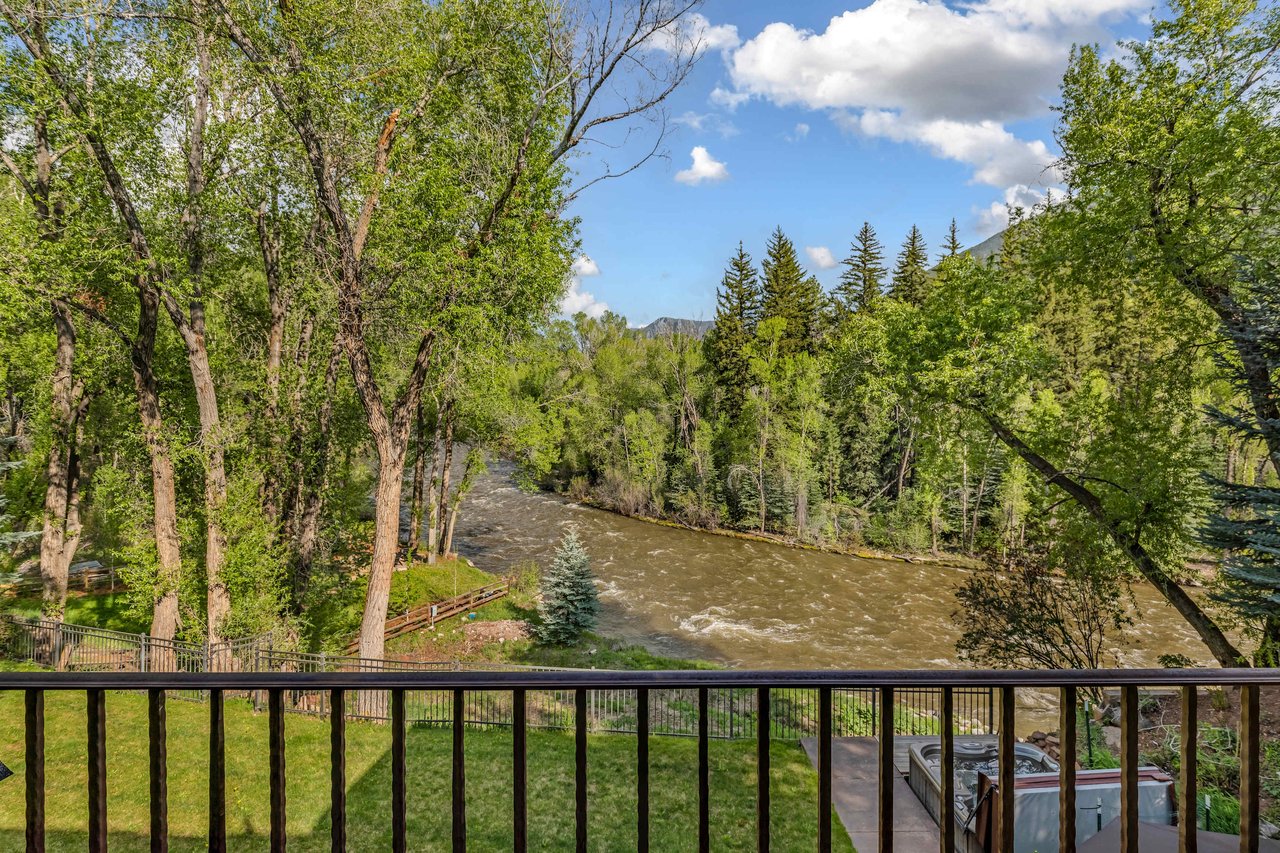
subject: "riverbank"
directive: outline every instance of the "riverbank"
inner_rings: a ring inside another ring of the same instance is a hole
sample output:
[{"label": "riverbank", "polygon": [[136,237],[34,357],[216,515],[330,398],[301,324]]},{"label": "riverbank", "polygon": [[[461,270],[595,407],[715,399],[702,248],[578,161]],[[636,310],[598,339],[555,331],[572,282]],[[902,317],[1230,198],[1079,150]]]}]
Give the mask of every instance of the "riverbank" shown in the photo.
[{"label": "riverbank", "polygon": [[604,502],[589,496],[575,497],[551,490],[543,490],[544,494],[623,517],[663,527],[753,542],[762,542],[803,551],[844,556],[867,560],[895,561],[916,564],[927,564],[950,568],[976,569],[986,566],[984,561],[975,557],[947,552],[931,553],[902,552],[898,553],[867,548],[846,548],[831,544],[806,542],[780,534],[721,527],[711,527],[692,525],[664,518],[624,512]]}]

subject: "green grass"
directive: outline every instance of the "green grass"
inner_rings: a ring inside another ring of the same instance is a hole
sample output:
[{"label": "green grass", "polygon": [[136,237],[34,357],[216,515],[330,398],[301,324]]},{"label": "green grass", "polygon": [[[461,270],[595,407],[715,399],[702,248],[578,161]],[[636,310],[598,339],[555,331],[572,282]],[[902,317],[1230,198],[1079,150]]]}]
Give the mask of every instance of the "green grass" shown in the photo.
[{"label": "green grass", "polygon": [[[309,644],[312,650],[340,650],[354,638],[359,629],[367,587],[367,577],[361,576],[351,578],[339,573],[319,574],[314,580],[306,615]],[[443,600],[498,581],[498,577],[478,569],[463,557],[431,566],[420,562],[406,570],[393,573],[387,616],[394,616],[414,607]]]},{"label": "green grass", "polygon": [[[139,695],[110,693],[107,699],[108,814],[112,852],[148,850],[148,786],[145,700]],[[46,700],[48,850],[80,850],[86,848],[87,782],[83,693],[48,692]],[[226,707],[227,823],[231,850],[265,849],[269,825],[266,715],[254,713],[246,702],[229,700]],[[204,850],[207,827],[207,706],[174,699],[168,703],[169,813],[173,851]],[[328,721],[292,715],[286,718],[287,820],[290,851],[329,850]],[[347,729],[348,839],[352,851],[389,850],[390,732],[385,725],[350,722]],[[529,732],[529,829],[531,850],[573,850],[574,835],[573,737],[558,733]],[[634,737],[615,735],[591,736],[588,746],[591,850],[635,850]],[[511,738],[508,732],[466,733],[467,810],[471,850],[510,849]],[[449,849],[451,731],[416,727],[408,732],[408,825],[413,850]],[[652,847],[657,850],[687,850],[696,836],[696,741],[654,737],[651,742]],[[712,844],[718,850],[754,850],[755,816],[755,745],[749,741],[710,743]],[[808,851],[816,846],[817,774],[797,744],[775,743],[772,748],[772,838],[775,851]],[[0,756],[18,775],[0,785],[0,849],[17,850],[23,847],[23,718],[21,693],[0,693]],[[836,850],[852,850],[838,822],[833,828]]]},{"label": "green grass", "polygon": [[[68,596],[64,621],[68,623],[130,633],[140,633],[149,631],[149,620],[129,612],[127,596],[122,592],[95,594],[76,594],[73,590]],[[4,608],[10,613],[27,617],[38,617],[41,612],[41,598],[17,598]]]},{"label": "green grass", "polygon": [[[589,633],[577,644],[570,646],[548,646],[530,639],[488,644],[477,651],[468,652],[464,645],[464,617],[456,617],[439,622],[434,631],[423,630],[388,641],[388,654],[412,656],[428,652],[431,659],[498,662],[524,665],[569,668],[621,670],[664,670],[719,669],[720,665],[711,662],[664,657],[637,646]],[[500,599],[477,610],[477,621],[518,620],[536,624],[536,614],[515,606],[508,599]]]}]

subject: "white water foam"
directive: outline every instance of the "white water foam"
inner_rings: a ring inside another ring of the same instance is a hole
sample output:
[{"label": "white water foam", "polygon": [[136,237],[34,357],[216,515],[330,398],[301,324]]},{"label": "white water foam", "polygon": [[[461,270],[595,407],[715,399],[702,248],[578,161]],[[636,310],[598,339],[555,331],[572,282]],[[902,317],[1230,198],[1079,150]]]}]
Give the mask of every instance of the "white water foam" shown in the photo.
[{"label": "white water foam", "polygon": [[731,637],[748,637],[771,640],[784,643],[796,643],[803,638],[796,633],[797,626],[776,619],[756,620],[755,624],[729,618],[728,612],[725,608],[713,606],[686,618],[678,623],[679,630],[696,635],[711,635]]}]

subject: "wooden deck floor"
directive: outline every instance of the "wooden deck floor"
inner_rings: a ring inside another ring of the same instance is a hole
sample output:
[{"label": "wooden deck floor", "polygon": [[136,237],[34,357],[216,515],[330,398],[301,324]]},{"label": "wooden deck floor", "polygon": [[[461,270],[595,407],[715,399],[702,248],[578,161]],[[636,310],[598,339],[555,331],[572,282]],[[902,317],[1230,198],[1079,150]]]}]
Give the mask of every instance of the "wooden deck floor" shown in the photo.
[{"label": "wooden deck floor", "polygon": [[[871,737],[833,738],[832,747],[832,786],[833,806],[857,851],[874,851],[878,849],[879,833],[877,805],[879,792],[878,739]],[[893,782],[893,828],[894,850],[898,853],[937,853],[940,845],[938,828],[906,781],[910,747],[917,743],[937,743],[938,737],[899,737],[894,739],[895,767],[897,773]],[[813,737],[800,741],[812,763],[817,767],[817,742]]]}]

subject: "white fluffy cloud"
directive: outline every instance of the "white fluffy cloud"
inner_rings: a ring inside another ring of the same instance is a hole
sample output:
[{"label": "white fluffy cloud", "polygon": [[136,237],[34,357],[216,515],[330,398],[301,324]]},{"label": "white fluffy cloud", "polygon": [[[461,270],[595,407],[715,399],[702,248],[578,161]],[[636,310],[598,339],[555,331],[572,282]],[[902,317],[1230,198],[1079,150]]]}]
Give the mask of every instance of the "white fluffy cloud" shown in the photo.
[{"label": "white fluffy cloud", "polygon": [[608,309],[607,303],[598,299],[590,292],[583,290],[582,278],[598,276],[600,272],[598,264],[587,255],[581,255],[573,263],[565,294],[560,301],[560,309],[563,314],[571,316],[581,312],[593,318],[600,318]]},{"label": "white fluffy cloud", "polygon": [[736,26],[730,24],[714,25],[701,13],[693,13],[682,17],[677,23],[654,34],[649,43],[655,49],[670,53],[674,53],[682,50],[686,52],[695,47],[700,51],[721,50],[730,50],[739,46],[741,42]]},{"label": "white fluffy cloud", "polygon": [[737,92],[717,86],[711,93],[708,99],[711,104],[725,108],[731,112],[751,98],[751,94],[747,92]]},{"label": "white fluffy cloud", "polygon": [[728,55],[732,89],[712,92],[712,100],[729,107],[754,96],[777,105],[827,111],[842,128],[873,137],[920,144],[936,155],[971,165],[975,182],[999,187],[1052,185],[1059,177],[1048,169],[1055,157],[1043,141],[1019,139],[1005,127],[1010,122],[1045,115],[1073,43],[1107,39],[1106,24],[1122,15],[1133,15],[1149,6],[1149,0],[969,0],[948,5],[938,0],[876,0],[863,8],[833,17],[823,32],[808,31],[786,23],[772,23]]},{"label": "white fluffy cloud", "polygon": [[1046,185],[1059,182],[1060,176],[1053,166],[1055,157],[1041,140],[1020,140],[996,121],[963,122],[942,118],[915,121],[898,113],[881,110],[865,110],[860,115],[838,114],[835,119],[845,129],[901,142],[914,142],[925,146],[937,156],[969,164],[974,168],[973,182],[1002,187],[1017,183]]},{"label": "white fluffy cloud", "polygon": [[1010,209],[1020,208],[1028,212],[1036,205],[1044,201],[1047,194],[1039,189],[1022,185],[1013,185],[1005,189],[1002,201],[992,202],[988,207],[974,210],[976,224],[982,232],[990,234],[1002,230],[1008,226]]},{"label": "white fluffy cloud", "polygon": [[695,146],[691,152],[692,163],[689,168],[676,173],[675,180],[681,183],[694,186],[707,182],[717,182],[725,180],[730,176],[725,163],[717,160],[702,146]]},{"label": "white fluffy cloud", "polygon": [[764,97],[780,105],[798,104],[811,108],[882,109],[901,111],[918,118],[947,118],[964,121],[1013,119],[1043,111],[1045,94],[1057,84],[1072,42],[1104,35],[1099,23],[1110,14],[1144,8],[1149,0],[975,0],[953,9],[936,0],[875,0],[871,5],[832,18],[824,32],[815,33],[784,23],[773,23],[732,53],[729,70],[737,93]]},{"label": "white fluffy cloud", "polygon": [[838,262],[829,248],[825,246],[817,246],[815,247],[805,246],[805,252],[811,264],[820,269],[824,270],[833,268],[837,266]]}]

